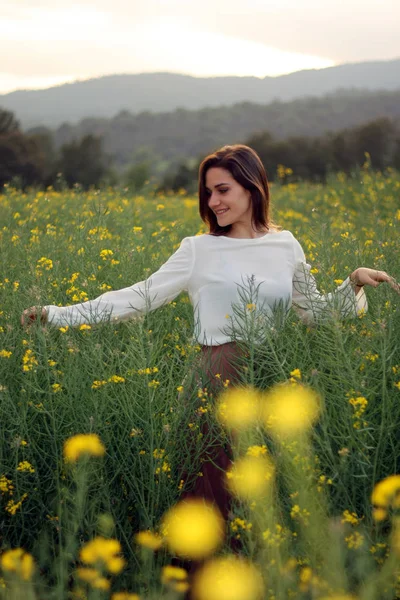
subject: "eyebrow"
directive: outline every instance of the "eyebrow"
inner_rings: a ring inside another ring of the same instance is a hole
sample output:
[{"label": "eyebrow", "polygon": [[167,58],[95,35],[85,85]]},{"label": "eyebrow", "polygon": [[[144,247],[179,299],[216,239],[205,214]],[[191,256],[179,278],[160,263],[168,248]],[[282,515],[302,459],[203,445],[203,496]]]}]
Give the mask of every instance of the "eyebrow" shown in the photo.
[{"label": "eyebrow", "polygon": [[[229,183],[220,183],[214,186],[215,188],[219,188],[220,186],[229,185]],[[206,189],[206,190],[210,191],[208,187],[206,186],[205,185]]]}]

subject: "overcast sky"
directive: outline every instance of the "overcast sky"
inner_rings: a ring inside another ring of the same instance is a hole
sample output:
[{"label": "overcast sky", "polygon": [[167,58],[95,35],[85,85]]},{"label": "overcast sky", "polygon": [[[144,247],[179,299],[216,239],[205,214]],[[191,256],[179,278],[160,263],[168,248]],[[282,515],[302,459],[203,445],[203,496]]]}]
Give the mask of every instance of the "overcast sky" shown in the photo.
[{"label": "overcast sky", "polygon": [[342,63],[400,58],[400,0],[134,0],[87,0],[71,4],[65,0],[0,0],[0,94],[19,89],[46,87],[60,83],[115,73],[135,73],[168,71],[200,76],[235,75],[272,76],[309,68],[322,68]]}]

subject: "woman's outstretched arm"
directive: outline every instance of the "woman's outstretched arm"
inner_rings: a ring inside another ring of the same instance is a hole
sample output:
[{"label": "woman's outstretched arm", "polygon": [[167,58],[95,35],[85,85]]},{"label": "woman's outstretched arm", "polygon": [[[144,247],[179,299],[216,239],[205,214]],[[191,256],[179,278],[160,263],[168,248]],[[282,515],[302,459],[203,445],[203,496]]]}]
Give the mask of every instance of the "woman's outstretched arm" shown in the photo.
[{"label": "woman's outstretched arm", "polygon": [[160,268],[147,279],[128,287],[119,290],[107,292],[93,300],[69,306],[61,307],[54,305],[48,305],[42,308],[38,307],[32,307],[25,310],[21,317],[21,323],[24,327],[39,318],[43,324],[48,323],[54,326],[78,326],[82,324],[93,324],[110,320],[115,321],[127,320],[154,310],[172,301],[179,293],[187,288],[189,279],[192,271],[194,259],[191,238],[184,238],[176,251]]},{"label": "woman's outstretched arm", "polygon": [[311,273],[311,266],[307,264],[303,249],[298,241],[294,238],[294,267],[292,298],[293,307],[302,320],[308,323],[312,323],[322,319],[329,318],[335,314],[341,317],[355,317],[368,310],[368,304],[364,286],[369,285],[376,287],[383,282],[389,283],[400,294],[399,286],[393,278],[385,272],[363,267],[358,268],[349,275],[334,291],[324,295],[319,292],[315,279]]}]

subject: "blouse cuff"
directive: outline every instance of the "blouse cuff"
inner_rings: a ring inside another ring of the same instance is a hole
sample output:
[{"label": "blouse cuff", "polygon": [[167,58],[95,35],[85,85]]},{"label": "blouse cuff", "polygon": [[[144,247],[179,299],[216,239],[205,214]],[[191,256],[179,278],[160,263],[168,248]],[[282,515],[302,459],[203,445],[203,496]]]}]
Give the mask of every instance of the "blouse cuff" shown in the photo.
[{"label": "blouse cuff", "polygon": [[364,286],[360,288],[357,294],[355,294],[355,286],[353,281],[348,276],[344,282],[338,288],[346,292],[353,301],[354,311],[354,316],[360,316],[364,313],[368,311],[368,306],[367,297],[364,290]]}]

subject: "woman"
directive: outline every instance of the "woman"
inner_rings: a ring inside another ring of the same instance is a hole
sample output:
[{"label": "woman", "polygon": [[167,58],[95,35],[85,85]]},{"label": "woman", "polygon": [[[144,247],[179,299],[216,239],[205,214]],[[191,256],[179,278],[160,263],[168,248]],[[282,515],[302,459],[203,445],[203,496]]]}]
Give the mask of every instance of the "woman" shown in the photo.
[{"label": "woman", "polygon": [[[363,267],[356,268],[334,292],[324,296],[319,294],[301,245],[291,232],[275,226],[269,216],[270,204],[267,176],[262,163],[255,151],[243,144],[224,147],[204,159],[199,168],[199,209],[201,218],[209,228],[209,233],[184,238],[177,250],[160,269],[146,280],[120,290],[104,293],[97,299],[68,307],[46,306],[41,309],[32,307],[24,311],[21,320],[23,326],[40,317],[41,322],[55,326],[91,324],[110,319],[114,321],[126,320],[155,309],[171,301],[183,290],[187,290],[194,308],[195,324],[194,341],[202,345],[198,364],[199,370],[193,381],[209,384],[207,390],[216,396],[221,388],[221,383],[227,379],[233,384],[241,378],[239,364],[243,353],[228,330],[227,323],[235,329],[236,313],[233,306],[240,304],[246,279],[252,284],[256,283],[257,295],[255,305],[259,314],[267,319],[273,319],[275,306],[283,303],[286,311],[292,306],[303,320],[310,323],[331,315],[334,308],[343,317],[357,315],[361,309],[367,310],[367,302],[363,286],[377,287],[381,282],[387,282],[398,290],[395,280],[385,272]],[[208,460],[203,462],[202,473],[190,494],[203,496],[214,501],[226,519],[230,508],[230,498],[223,485],[223,474],[231,459],[230,453],[221,446],[213,448]]]}]

